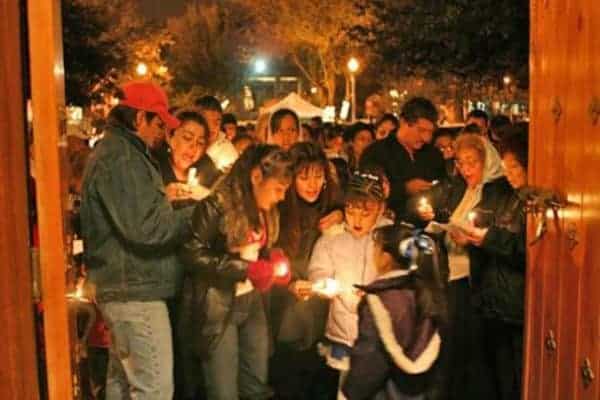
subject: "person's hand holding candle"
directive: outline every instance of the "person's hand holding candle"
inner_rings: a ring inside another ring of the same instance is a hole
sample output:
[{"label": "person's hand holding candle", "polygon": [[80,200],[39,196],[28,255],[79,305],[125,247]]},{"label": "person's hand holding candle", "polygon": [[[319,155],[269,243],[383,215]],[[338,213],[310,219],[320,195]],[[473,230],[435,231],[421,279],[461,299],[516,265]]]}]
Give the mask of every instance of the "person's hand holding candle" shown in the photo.
[{"label": "person's hand holding candle", "polygon": [[298,299],[303,300],[307,300],[313,293],[312,287],[313,287],[312,282],[304,280],[297,280],[288,285],[288,290]]},{"label": "person's hand holding candle", "polygon": [[417,213],[419,217],[420,218],[425,221],[430,221],[434,219],[435,215],[433,208],[426,197],[421,197],[418,202],[417,207]]}]

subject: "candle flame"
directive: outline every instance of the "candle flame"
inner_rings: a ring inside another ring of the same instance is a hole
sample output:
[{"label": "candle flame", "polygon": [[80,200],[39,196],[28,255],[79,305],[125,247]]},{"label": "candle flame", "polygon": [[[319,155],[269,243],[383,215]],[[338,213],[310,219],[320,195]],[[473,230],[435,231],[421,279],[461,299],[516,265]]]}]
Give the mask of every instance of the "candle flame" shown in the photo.
[{"label": "candle flame", "polygon": [[331,278],[327,278],[318,281],[313,284],[312,289],[313,291],[323,295],[327,297],[333,297],[341,293],[341,287],[340,282],[336,280]]}]

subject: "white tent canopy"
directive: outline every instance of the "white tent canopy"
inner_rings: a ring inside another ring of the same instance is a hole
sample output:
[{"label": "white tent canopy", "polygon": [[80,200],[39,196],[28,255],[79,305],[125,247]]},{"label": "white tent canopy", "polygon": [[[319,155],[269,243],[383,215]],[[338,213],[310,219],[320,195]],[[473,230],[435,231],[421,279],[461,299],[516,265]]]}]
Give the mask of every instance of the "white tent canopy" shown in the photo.
[{"label": "white tent canopy", "polygon": [[316,106],[305,100],[296,93],[292,92],[282,100],[268,107],[261,109],[260,114],[271,113],[283,108],[287,108],[292,110],[302,119],[314,117],[318,116],[322,116],[324,110]]}]

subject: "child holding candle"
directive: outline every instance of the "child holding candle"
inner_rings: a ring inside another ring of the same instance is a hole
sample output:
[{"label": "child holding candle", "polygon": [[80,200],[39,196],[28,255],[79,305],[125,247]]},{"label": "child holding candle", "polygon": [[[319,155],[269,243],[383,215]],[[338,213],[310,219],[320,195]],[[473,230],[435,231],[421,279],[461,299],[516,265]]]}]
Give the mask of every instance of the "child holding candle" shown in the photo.
[{"label": "child holding candle", "polygon": [[350,370],[343,388],[344,395],[349,399],[368,399],[421,400],[432,385],[433,377],[432,369],[439,355],[441,342],[438,330],[445,318],[445,299],[443,295],[443,285],[437,267],[437,253],[432,239],[414,232],[410,225],[378,227],[374,232],[374,262],[379,276],[373,283],[359,288],[366,293],[359,306],[359,335],[351,352]]},{"label": "child holding candle", "polygon": [[[323,236],[317,241],[308,268],[310,281],[314,283],[313,289],[322,295],[332,298],[325,333],[328,343],[321,348],[329,366],[342,371],[339,381],[342,381],[349,364],[349,354],[358,333],[358,319],[357,308],[361,295],[352,286],[356,284],[369,284],[376,276],[376,270],[373,259],[374,243],[372,233],[376,226],[389,225],[391,221],[382,216],[385,198],[381,179],[374,175],[357,172],[350,177],[345,198],[345,231],[337,235]],[[324,287],[337,287],[335,292],[328,290],[319,290],[325,279],[334,279],[338,285],[325,285]]]}]

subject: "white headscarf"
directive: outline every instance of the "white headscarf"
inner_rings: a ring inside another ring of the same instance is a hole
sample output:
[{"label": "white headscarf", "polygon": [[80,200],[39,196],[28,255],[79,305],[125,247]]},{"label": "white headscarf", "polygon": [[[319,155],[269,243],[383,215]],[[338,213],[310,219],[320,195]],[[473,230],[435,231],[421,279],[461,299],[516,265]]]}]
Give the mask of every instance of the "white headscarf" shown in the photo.
[{"label": "white headscarf", "polygon": [[[465,225],[468,221],[468,215],[481,201],[483,186],[487,183],[492,181],[504,175],[501,159],[497,151],[488,139],[479,137],[484,146],[485,152],[485,159],[482,179],[480,183],[474,187],[467,187],[462,199],[450,218],[450,222],[460,225]],[[450,235],[446,235],[446,240],[445,240],[449,255],[450,280],[459,279],[468,276],[470,267],[468,257],[464,248],[455,243],[450,237]]]}]

